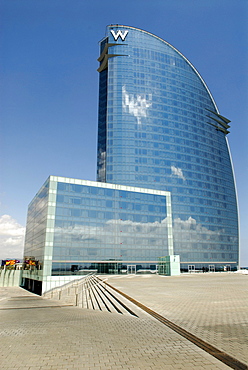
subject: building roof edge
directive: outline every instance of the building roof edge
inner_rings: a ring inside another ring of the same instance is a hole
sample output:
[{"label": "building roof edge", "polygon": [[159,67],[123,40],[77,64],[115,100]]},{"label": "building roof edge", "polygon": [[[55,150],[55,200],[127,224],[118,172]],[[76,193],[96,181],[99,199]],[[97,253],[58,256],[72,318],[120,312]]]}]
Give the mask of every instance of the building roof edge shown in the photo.
[{"label": "building roof edge", "polygon": [[107,26],[107,28],[114,27],[122,27],[140,31],[145,33],[156,38],[161,41],[165,43],[179,54],[191,67],[200,79],[207,91],[209,95],[218,114],[220,113],[216,103],[211,92],[206,83],[201,75],[191,62],[176,48],[168,42],[163,39],[160,37],[152,33],[142,29],[131,26],[118,24],[111,24]]}]

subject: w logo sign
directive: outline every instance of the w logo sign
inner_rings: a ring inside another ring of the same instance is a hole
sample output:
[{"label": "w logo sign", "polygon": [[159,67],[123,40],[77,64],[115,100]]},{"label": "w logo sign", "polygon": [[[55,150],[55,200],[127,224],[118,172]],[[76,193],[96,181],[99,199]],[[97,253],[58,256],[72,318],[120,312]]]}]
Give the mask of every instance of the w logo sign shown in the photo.
[{"label": "w logo sign", "polygon": [[123,32],[119,30],[118,30],[116,34],[114,30],[112,30],[110,31],[113,36],[115,41],[117,41],[119,37],[123,40],[121,41],[124,41],[128,33],[128,31],[127,30]]}]

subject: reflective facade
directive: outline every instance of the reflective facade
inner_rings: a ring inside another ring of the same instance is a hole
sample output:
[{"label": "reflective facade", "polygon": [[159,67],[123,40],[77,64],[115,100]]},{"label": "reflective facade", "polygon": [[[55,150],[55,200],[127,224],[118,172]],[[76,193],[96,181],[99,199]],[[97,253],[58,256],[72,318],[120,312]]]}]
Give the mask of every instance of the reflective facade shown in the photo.
[{"label": "reflective facade", "polygon": [[238,217],[235,185],[231,160],[226,136],[229,132],[229,120],[220,114],[212,96],[201,76],[187,59],[172,46],[160,38],[145,31],[131,27],[111,25],[107,27],[106,36],[101,42],[100,47],[99,67],[100,79],[99,104],[98,163],[97,181],[171,191],[172,197],[173,230],[174,240],[174,253],[180,255],[182,267],[187,269],[189,264],[201,268],[211,265],[218,266],[229,265],[233,268],[237,267],[239,260]]},{"label": "reflective facade", "polygon": [[71,279],[89,272],[108,273],[123,273],[145,271],[156,271],[159,257],[173,254],[172,222],[170,193],[158,190],[152,190],[73,179],[50,176],[29,206],[25,246],[25,252],[26,270],[24,270],[24,285],[31,290],[35,291],[40,288],[43,281],[43,292],[53,287],[55,281],[66,282]]},{"label": "reflective facade", "polygon": [[156,272],[158,261],[170,261],[172,256],[181,260],[181,271],[198,269],[213,270],[237,269],[239,261],[238,213],[234,178],[227,138],[231,122],[220,114],[212,96],[201,76],[193,66],[179,51],[162,39],[145,31],[131,27],[111,25],[107,27],[106,36],[100,43],[99,70],[99,105],[97,182],[50,176],[29,206],[24,254],[25,268],[23,275],[23,286],[32,291],[40,293],[90,272],[108,273]]}]

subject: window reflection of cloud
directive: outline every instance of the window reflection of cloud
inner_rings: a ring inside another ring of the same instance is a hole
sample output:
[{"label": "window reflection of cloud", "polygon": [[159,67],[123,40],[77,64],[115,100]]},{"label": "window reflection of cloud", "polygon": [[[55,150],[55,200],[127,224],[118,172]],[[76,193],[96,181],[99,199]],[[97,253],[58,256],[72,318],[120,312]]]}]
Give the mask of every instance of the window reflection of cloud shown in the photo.
[{"label": "window reflection of cloud", "polygon": [[183,220],[179,218],[174,219],[173,233],[174,237],[174,241],[177,241],[181,239],[181,238],[183,234],[183,238],[186,238],[186,234],[190,234],[190,238],[192,242],[204,240],[203,235],[205,236],[207,240],[216,240],[221,234],[222,236],[225,231],[226,230],[220,229],[216,231],[211,230],[199,223],[198,223],[194,218],[190,217],[186,220]]},{"label": "window reflection of cloud", "polygon": [[[112,219],[107,221],[104,225],[100,226],[83,225],[79,225],[64,227],[55,227],[55,236],[60,234],[62,238],[67,239],[76,240],[79,242],[84,242],[91,241],[99,239],[105,236],[111,236],[118,244],[119,240],[125,237],[135,237],[144,238],[146,237],[153,238],[158,244],[162,236],[165,239],[168,235],[167,230],[167,218],[158,223],[158,221],[145,223],[134,222],[130,220],[124,220],[126,221]],[[119,234],[121,229],[121,236]]]},{"label": "window reflection of cloud", "polygon": [[101,151],[100,154],[100,160],[104,162],[106,158],[106,151]]},{"label": "window reflection of cloud", "polygon": [[106,157],[106,151],[100,151],[98,169],[99,173],[98,174],[101,179],[102,176],[103,178],[105,173]]},{"label": "window reflection of cloud", "polygon": [[172,176],[176,176],[176,177],[180,178],[185,181],[186,179],[183,174],[183,172],[181,168],[173,166],[171,166]]},{"label": "window reflection of cloud", "polygon": [[152,106],[152,94],[128,94],[124,85],[122,88],[122,105],[124,112],[130,113],[131,114],[137,118],[137,123],[140,124],[141,122],[141,118],[143,117],[147,117],[147,114],[148,108]]}]

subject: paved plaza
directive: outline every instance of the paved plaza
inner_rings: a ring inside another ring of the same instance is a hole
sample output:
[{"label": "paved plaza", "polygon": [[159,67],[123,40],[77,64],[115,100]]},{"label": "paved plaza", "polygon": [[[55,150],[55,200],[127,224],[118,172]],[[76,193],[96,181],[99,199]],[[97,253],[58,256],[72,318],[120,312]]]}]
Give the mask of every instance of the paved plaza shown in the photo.
[{"label": "paved plaza", "polygon": [[131,275],[125,278],[119,276],[105,277],[109,283],[125,293],[133,297],[137,300],[163,316],[209,343],[226,352],[239,360],[248,364],[248,275],[235,273],[209,273],[205,274],[184,274],[180,276],[174,277],[143,275]]},{"label": "paved plaza", "polygon": [[[144,312],[139,318],[129,315],[89,310],[71,306],[61,300],[47,299],[34,295],[20,288],[0,288],[0,315],[1,319],[0,338],[0,357],[1,369],[194,369],[231,369],[229,367]],[[168,277],[153,275],[104,276],[107,282],[165,317],[244,363],[248,363],[247,345],[248,341],[247,319],[248,313],[248,275],[229,273],[187,274],[178,277]]]}]

